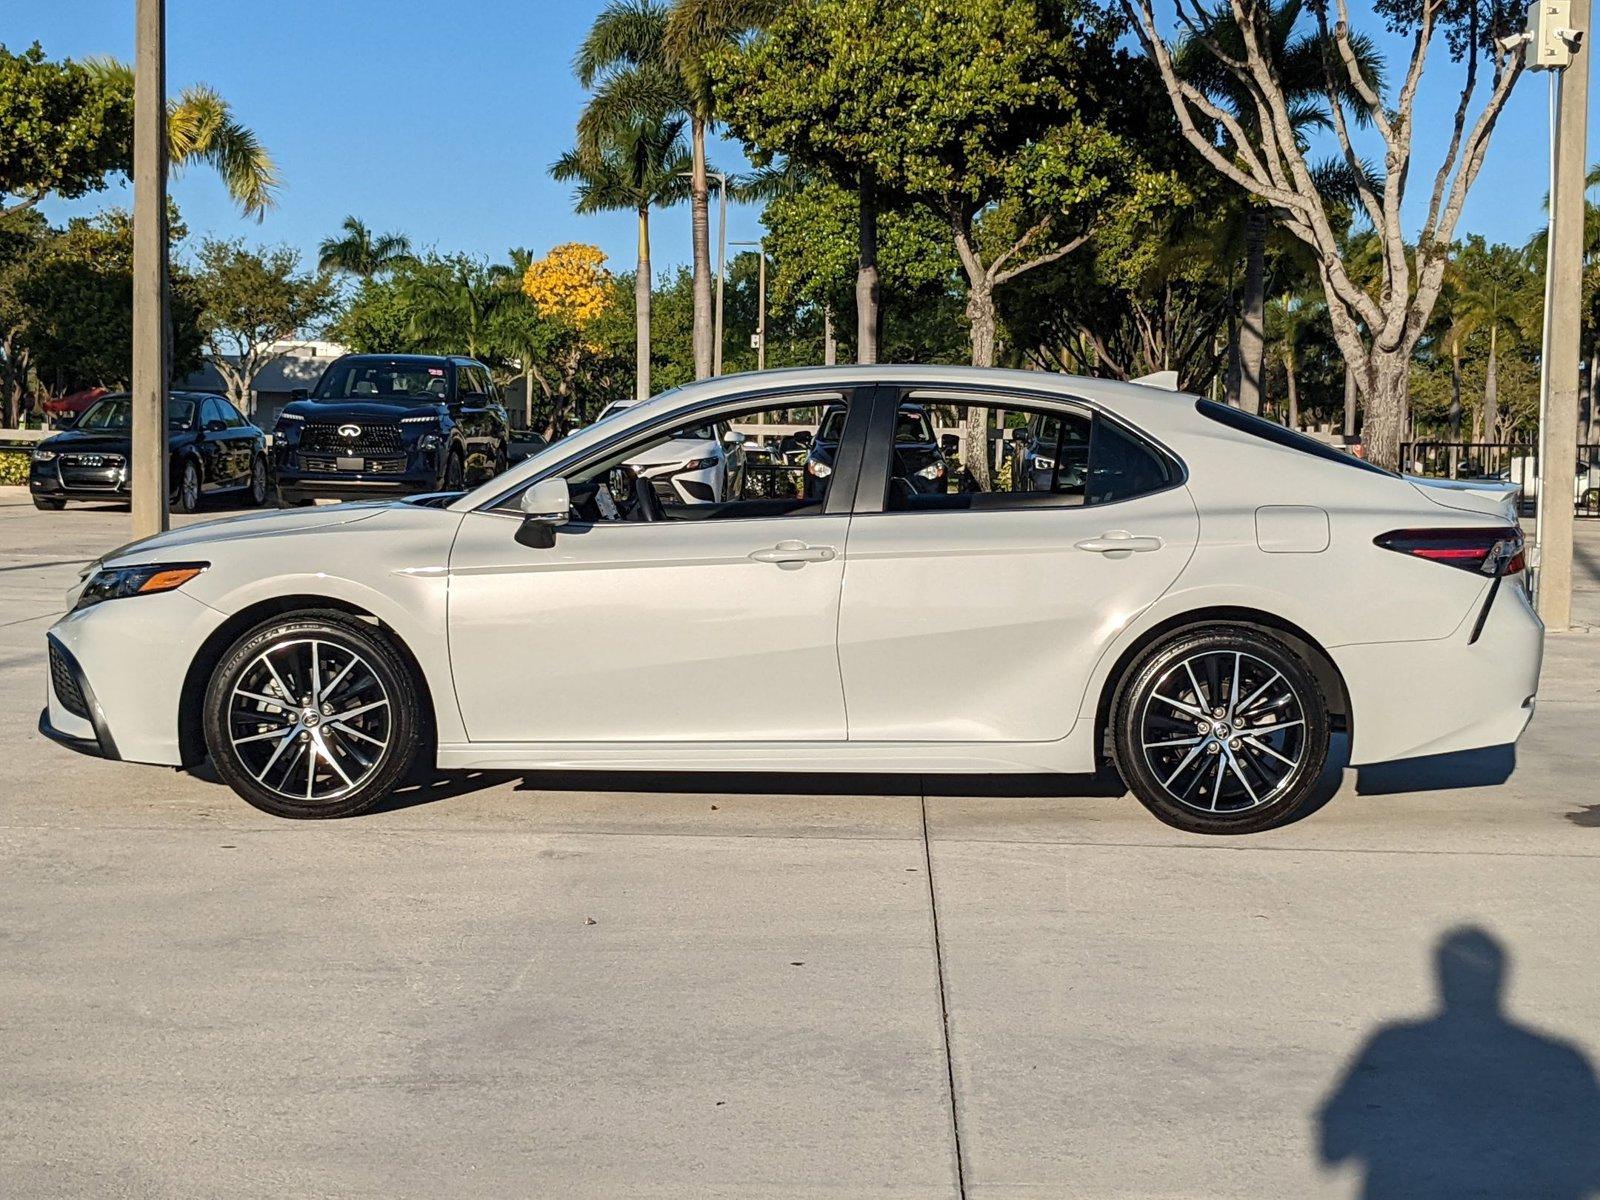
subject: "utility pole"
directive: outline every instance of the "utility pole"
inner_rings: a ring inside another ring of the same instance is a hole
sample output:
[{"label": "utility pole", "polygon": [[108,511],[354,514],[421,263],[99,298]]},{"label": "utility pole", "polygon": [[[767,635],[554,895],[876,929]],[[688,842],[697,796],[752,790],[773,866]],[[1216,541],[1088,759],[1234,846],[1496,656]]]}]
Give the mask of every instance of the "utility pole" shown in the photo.
[{"label": "utility pole", "polygon": [[1531,68],[1550,70],[1555,94],[1545,313],[1536,521],[1535,593],[1538,610],[1548,630],[1562,632],[1571,626],[1575,472],[1577,437],[1587,141],[1589,0],[1534,0],[1529,12],[1525,60]]},{"label": "utility pole", "polygon": [[757,351],[757,371],[764,371],[766,364],[766,293],[767,263],[763,240],[754,241],[736,241],[731,245],[754,247],[758,249],[759,258],[758,273],[758,325],[754,344]]},{"label": "utility pole", "polygon": [[713,176],[719,183],[719,225],[717,271],[717,287],[715,309],[715,329],[713,353],[713,376],[722,375],[723,357],[724,304],[728,187],[728,180],[725,174],[718,173]]},{"label": "utility pole", "polygon": [[168,257],[166,200],[167,146],[165,61],[165,0],[136,0],[133,265],[132,428],[129,482],[134,534],[142,539],[168,529],[168,462],[167,393],[169,378],[167,295]]}]

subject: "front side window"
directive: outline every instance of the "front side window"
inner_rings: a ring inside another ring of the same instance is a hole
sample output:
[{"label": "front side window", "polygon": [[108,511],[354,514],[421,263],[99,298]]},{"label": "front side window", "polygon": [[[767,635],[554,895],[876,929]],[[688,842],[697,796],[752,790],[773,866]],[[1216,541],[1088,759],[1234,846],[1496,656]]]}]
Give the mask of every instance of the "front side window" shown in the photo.
[{"label": "front side window", "polygon": [[821,515],[833,483],[838,442],[827,443],[819,436],[827,419],[837,419],[841,430],[847,400],[840,394],[797,398],[700,418],[650,433],[577,466],[567,475],[574,522],[598,525],[632,522],[677,522]]},{"label": "front side window", "polygon": [[1106,417],[1080,406],[1044,407],[1000,397],[970,400],[960,394],[910,392],[905,395],[898,410],[884,503],[885,511],[922,511],[1103,504],[1162,489],[1176,481],[1175,469],[1166,457]]},{"label": "front side window", "polygon": [[[89,408],[75,426],[79,429],[106,432],[128,432],[131,428],[131,399],[125,396],[103,398]],[[193,424],[197,406],[193,399],[180,396],[168,396],[168,430],[188,430]]]}]

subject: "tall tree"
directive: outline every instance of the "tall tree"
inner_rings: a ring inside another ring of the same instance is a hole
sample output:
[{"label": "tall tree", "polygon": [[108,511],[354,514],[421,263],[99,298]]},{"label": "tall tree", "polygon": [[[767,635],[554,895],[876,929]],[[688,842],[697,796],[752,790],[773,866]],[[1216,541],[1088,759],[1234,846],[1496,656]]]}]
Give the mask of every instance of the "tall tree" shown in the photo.
[{"label": "tall tree", "polygon": [[342,235],[325,238],[319,245],[319,269],[326,272],[341,272],[359,279],[368,279],[411,260],[411,242],[406,235],[398,233],[373,234],[366,224],[352,214],[341,222]]},{"label": "tall tree", "polygon": [[251,411],[251,386],[259,370],[288,350],[286,343],[328,314],[335,297],[334,281],[326,274],[301,271],[299,253],[287,247],[258,251],[247,248],[241,241],[208,239],[200,246],[196,289],[202,305],[202,327],[211,362],[223,378],[230,400],[243,412]]},{"label": "tall tree", "polygon": [[1459,321],[1458,332],[1468,338],[1478,334],[1487,340],[1483,401],[1483,424],[1485,440],[1496,441],[1500,435],[1499,366],[1502,350],[1525,338],[1538,339],[1542,320],[1542,275],[1534,266],[1528,249],[1487,243],[1481,235],[1473,234],[1456,250],[1450,270],[1456,290],[1450,309]]},{"label": "tall tree", "polygon": [[598,145],[567,152],[549,169],[556,180],[576,184],[576,212],[583,213],[624,210],[634,212],[637,224],[637,261],[635,273],[635,397],[642,400],[651,395],[651,311],[652,279],[650,229],[651,208],[677,203],[689,190],[683,177],[690,163],[681,141],[685,120],[646,113],[604,132]]},{"label": "tall tree", "polygon": [[[1265,0],[1259,26],[1266,56],[1278,66],[1278,81],[1286,100],[1296,146],[1304,153],[1310,131],[1332,131],[1332,119],[1326,108],[1326,56],[1338,48],[1327,45],[1317,31],[1306,28],[1304,0]],[[1247,90],[1211,49],[1220,48],[1229,59],[1238,60],[1245,54],[1241,29],[1224,7],[1196,12],[1197,29],[1174,48],[1174,63],[1180,77],[1193,84],[1224,109],[1252,137],[1259,138],[1261,115]],[[1244,265],[1239,311],[1237,403],[1248,412],[1259,413],[1265,351],[1266,262],[1268,238],[1277,214],[1270,205],[1257,202],[1243,205]],[[1383,60],[1371,38],[1352,32],[1347,42],[1359,73],[1381,92],[1384,82]],[[1335,90],[1358,127],[1370,123],[1359,94],[1346,76],[1335,76]],[[1314,167],[1313,175],[1321,184],[1343,174],[1330,165]]]},{"label": "tall tree", "polygon": [[[1375,295],[1355,281],[1343,256],[1338,222],[1294,133],[1294,103],[1283,87],[1282,66],[1268,34],[1269,0],[1227,0],[1227,16],[1237,31],[1239,55],[1205,32],[1205,12],[1188,0],[1173,0],[1176,21],[1186,34],[1197,37],[1248,99],[1258,119],[1251,129],[1177,71],[1172,49],[1154,11],[1154,0],[1121,0],[1146,50],[1159,69],[1184,135],[1214,169],[1281,212],[1281,224],[1315,251],[1337,344],[1367,405],[1363,441],[1368,457],[1382,466],[1398,467],[1411,358],[1439,295],[1455,227],[1505,103],[1524,68],[1521,49],[1501,44],[1521,13],[1498,0],[1377,0],[1376,9],[1393,31],[1410,37],[1411,51],[1399,91],[1391,101],[1360,65],[1345,0],[1315,7],[1314,19],[1323,54],[1324,99],[1341,157],[1355,184],[1360,208],[1376,232],[1382,251],[1382,285]],[[1404,208],[1411,173],[1417,97],[1427,59],[1437,37],[1445,41],[1448,54],[1464,67],[1444,154],[1434,177],[1415,246],[1405,237]],[[1357,114],[1376,130],[1382,153],[1382,179],[1370,180],[1356,142]],[[1480,76],[1486,68],[1491,76],[1485,99],[1476,105]]]}]

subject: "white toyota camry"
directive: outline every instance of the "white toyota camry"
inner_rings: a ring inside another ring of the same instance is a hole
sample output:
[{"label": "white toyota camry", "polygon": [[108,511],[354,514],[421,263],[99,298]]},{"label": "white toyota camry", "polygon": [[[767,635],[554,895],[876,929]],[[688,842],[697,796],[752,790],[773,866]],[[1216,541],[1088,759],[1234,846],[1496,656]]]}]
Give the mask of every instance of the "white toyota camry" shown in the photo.
[{"label": "white toyota camry", "polygon": [[[1143,386],[1026,372],[885,366],[796,370],[705,381],[662,395],[557,443],[469,494],[248,515],[166,533],[111,552],[87,573],[49,637],[49,701],[40,730],[77,751],[136,762],[189,766],[205,758],[252,805],[291,818],[352,815],[382,799],[420,758],[441,768],[936,772],[1090,772],[1109,760],[1154,815],[1185,830],[1244,833],[1287,821],[1314,803],[1333,732],[1348,730],[1350,761],[1361,764],[1514,742],[1533,712],[1544,634],[1524,589],[1522,539],[1503,488],[1431,485],[1381,471],[1279,426],[1193,396]],[[695,505],[664,505],[648,479],[625,465],[710,424],[803,431],[840,406],[847,415],[828,475],[807,488],[781,458],[737,494]],[[950,468],[942,491],[912,485],[930,449],[899,436],[900,413],[916,409],[930,419]],[[988,444],[967,444],[972,409],[987,409]]]}]

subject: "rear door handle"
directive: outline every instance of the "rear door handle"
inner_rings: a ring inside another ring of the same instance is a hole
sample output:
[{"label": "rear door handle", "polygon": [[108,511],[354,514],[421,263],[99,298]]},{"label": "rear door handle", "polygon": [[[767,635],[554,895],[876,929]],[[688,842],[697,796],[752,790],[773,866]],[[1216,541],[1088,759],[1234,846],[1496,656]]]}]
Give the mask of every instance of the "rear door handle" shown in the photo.
[{"label": "rear door handle", "polygon": [[801,541],[785,540],[770,548],[762,549],[752,552],[748,557],[753,560],[766,563],[782,564],[830,561],[838,555],[834,547],[822,546],[810,546]]},{"label": "rear door handle", "polygon": [[1075,542],[1076,548],[1086,551],[1103,554],[1109,557],[1122,558],[1132,553],[1150,552],[1162,549],[1165,541],[1160,537],[1135,535],[1123,530],[1111,530],[1097,537]]}]

